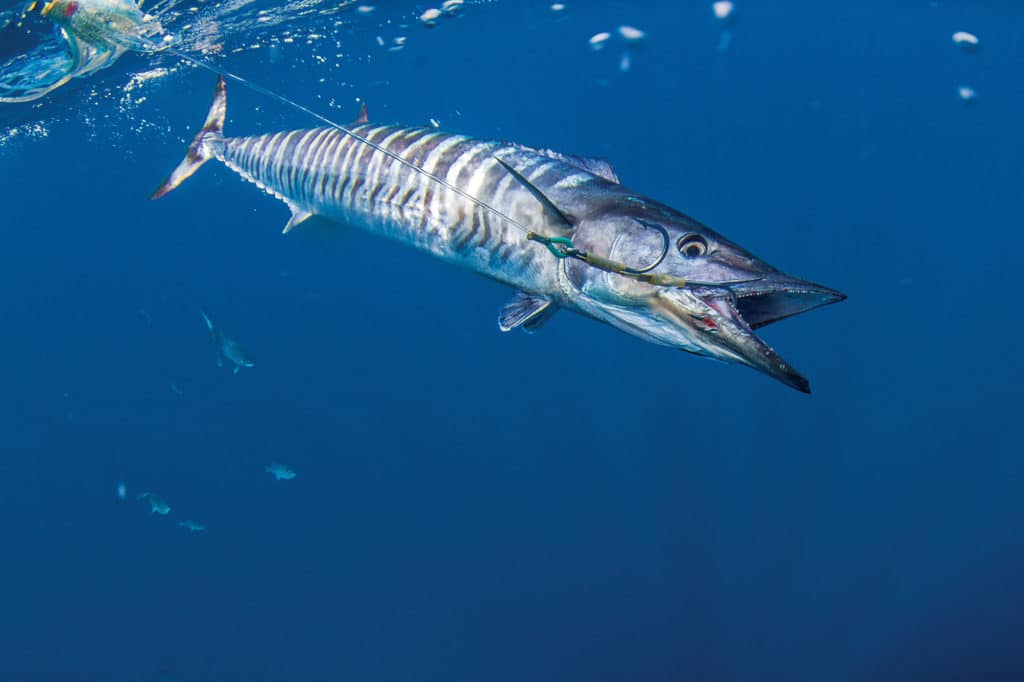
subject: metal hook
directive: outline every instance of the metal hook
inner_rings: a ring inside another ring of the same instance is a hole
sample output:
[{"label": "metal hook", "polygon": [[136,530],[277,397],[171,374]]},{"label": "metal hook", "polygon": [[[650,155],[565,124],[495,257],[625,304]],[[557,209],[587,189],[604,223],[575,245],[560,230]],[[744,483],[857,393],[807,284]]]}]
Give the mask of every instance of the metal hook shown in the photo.
[{"label": "metal hook", "polygon": [[657,230],[661,233],[663,240],[663,248],[659,257],[650,265],[644,268],[638,269],[631,268],[627,266],[624,269],[624,273],[641,274],[649,272],[659,266],[664,260],[669,252],[671,239],[665,227],[659,224],[650,222],[640,219],[634,218],[633,220],[646,227]]}]

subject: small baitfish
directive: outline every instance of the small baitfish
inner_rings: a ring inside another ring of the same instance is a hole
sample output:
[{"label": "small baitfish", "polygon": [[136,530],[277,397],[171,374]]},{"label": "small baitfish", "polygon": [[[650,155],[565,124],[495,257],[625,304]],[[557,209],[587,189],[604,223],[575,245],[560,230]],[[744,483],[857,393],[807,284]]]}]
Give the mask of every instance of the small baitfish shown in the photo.
[{"label": "small baitfish", "polygon": [[182,520],[184,521],[179,521],[177,525],[191,532],[201,532],[206,530],[205,525],[194,521],[188,520]]},{"label": "small baitfish", "polygon": [[216,347],[218,351],[217,364],[222,367],[226,360],[233,368],[233,373],[237,374],[241,368],[250,368],[254,366],[254,362],[246,350],[237,342],[223,335],[213,324],[206,314],[201,311],[202,316],[207,326],[211,341]]},{"label": "small baitfish", "polygon": [[137,499],[148,501],[151,508],[151,513],[156,513],[162,515],[167,515],[171,509],[167,502],[150,492],[143,492],[138,495]]},{"label": "small baitfish", "polygon": [[846,298],[836,290],[786,275],[690,217],[622,186],[609,163],[506,142],[481,140],[424,127],[414,128],[369,124],[364,111],[354,125],[295,130],[248,137],[225,137],[226,84],[220,77],[205,124],[188,148],[187,155],[152,197],[165,196],[210,159],[216,159],[291,208],[285,233],[314,215],[357,226],[411,246],[504,283],[518,290],[499,315],[499,329],[536,331],[561,307],[606,323],[649,342],[752,367],[800,391],[809,392],[809,382],[755,334],[755,328]]},{"label": "small baitfish", "polygon": [[290,480],[296,478],[296,472],[286,465],[277,462],[264,466],[264,470],[274,476],[275,480]]}]

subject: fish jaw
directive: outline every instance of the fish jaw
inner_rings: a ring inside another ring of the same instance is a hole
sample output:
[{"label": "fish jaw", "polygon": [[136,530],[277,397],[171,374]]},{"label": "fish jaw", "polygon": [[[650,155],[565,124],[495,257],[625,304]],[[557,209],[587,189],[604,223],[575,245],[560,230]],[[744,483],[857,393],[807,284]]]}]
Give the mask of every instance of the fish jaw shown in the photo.
[{"label": "fish jaw", "polygon": [[847,298],[841,292],[783,273],[694,220],[654,202],[632,198],[623,207],[620,203],[602,215],[589,217],[578,225],[572,239],[577,248],[632,267],[661,277],[659,285],[621,272],[607,272],[575,259],[565,259],[563,267],[570,301],[567,305],[647,341],[755,369],[803,393],[810,393],[809,381],[754,332],[757,328]]},{"label": "fish jaw", "polygon": [[810,393],[809,381],[776,351],[755,333],[740,311],[736,295],[727,288],[698,288],[683,295],[678,292],[661,293],[654,298],[652,306],[664,319],[673,321],[681,328],[687,329],[690,341],[698,346],[697,354],[746,366],[765,374],[803,393]]}]

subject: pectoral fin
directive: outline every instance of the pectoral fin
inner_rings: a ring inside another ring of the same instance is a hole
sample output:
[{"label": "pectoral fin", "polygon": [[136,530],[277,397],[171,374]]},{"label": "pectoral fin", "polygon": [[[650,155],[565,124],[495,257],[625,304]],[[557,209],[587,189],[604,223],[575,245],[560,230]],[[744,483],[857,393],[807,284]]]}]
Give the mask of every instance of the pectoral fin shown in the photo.
[{"label": "pectoral fin", "polygon": [[499,327],[504,333],[521,326],[528,332],[532,333],[541,327],[558,308],[549,300],[542,297],[522,292],[516,292],[512,299],[504,306],[499,315]]},{"label": "pectoral fin", "polygon": [[539,202],[544,209],[545,223],[564,231],[571,231],[573,227],[573,220],[565,213],[547,196],[521,173],[500,157],[493,157]]}]

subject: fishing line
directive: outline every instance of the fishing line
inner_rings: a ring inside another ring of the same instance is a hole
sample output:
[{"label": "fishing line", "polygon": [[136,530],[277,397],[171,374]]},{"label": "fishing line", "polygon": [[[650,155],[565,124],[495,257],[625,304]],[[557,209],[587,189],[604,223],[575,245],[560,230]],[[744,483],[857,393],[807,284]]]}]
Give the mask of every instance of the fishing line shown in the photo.
[{"label": "fishing line", "polygon": [[494,214],[526,234],[531,232],[527,227],[493,206],[475,197],[433,173],[392,152],[363,136],[311,109],[261,85],[229,71],[217,68],[193,56],[171,47],[166,47],[164,50],[192,64],[217,75],[222,75],[256,92],[296,109],[368,146],[374,150],[428,178],[481,208]]},{"label": "fishing line", "polygon": [[[155,51],[165,51],[183,60],[218,76],[222,75],[253,91],[293,108],[335,129],[419,174],[435,182],[482,209],[493,214],[524,234],[527,240],[543,244],[559,259],[572,258],[600,270],[654,285],[681,288],[693,285],[714,286],[719,284],[694,281],[672,275],[649,272],[663,262],[668,251],[670,239],[665,229],[658,225],[658,229],[666,243],[659,258],[644,268],[633,268],[625,264],[576,248],[568,237],[548,237],[537,233],[497,208],[459,188],[443,178],[408,160],[329,118],[268,88],[225,69],[219,69],[203,60],[168,45],[155,45],[148,41]],[[507,164],[498,159],[501,164],[518,176]]]},{"label": "fishing line", "polygon": [[[308,107],[292,100],[279,93],[230,71],[217,68],[203,59],[196,57],[173,46],[174,37],[165,33],[159,43],[140,30],[132,36],[152,53],[167,52],[186,62],[212,73],[221,78],[226,77],[259,94],[293,108],[367,146],[395,162],[425,177],[487,212],[491,213],[521,232],[527,240],[543,244],[558,258],[573,258],[603,271],[649,283],[667,286],[684,287],[689,284],[685,278],[651,272],[664,261],[670,247],[670,238],[664,227],[638,220],[639,224],[659,230],[664,243],[659,257],[647,266],[636,269],[623,263],[576,248],[571,239],[563,236],[551,237],[534,232],[518,221],[492,205],[472,195],[437,175]],[[499,157],[494,158],[545,206],[559,216],[564,224],[571,225],[570,221],[527,179]],[[71,1],[62,12],[66,20],[78,14],[78,2]],[[48,0],[42,8],[42,16],[49,14],[62,0]],[[113,32],[118,28],[113,20],[108,20],[104,25]],[[38,0],[33,0],[26,12],[32,11],[37,5]],[[137,12],[142,3],[140,0],[132,6]],[[142,15],[143,24],[149,15]]]},{"label": "fishing line", "polygon": [[[601,270],[652,284],[682,288],[697,282],[688,282],[685,278],[664,274],[660,275],[648,272],[660,265],[668,251],[669,238],[665,229],[658,226],[665,241],[665,247],[657,260],[646,267],[637,269],[574,247],[567,237],[548,238],[535,232],[499,209],[475,197],[439,176],[406,159],[327,117],[270,89],[227,70],[219,69],[208,63],[172,47],[167,46],[164,50],[192,64],[219,76],[223,75],[251,90],[298,110],[370,147],[376,151],[437,183],[477,206],[495,215],[523,233],[527,240],[543,244],[560,259],[573,258]],[[552,240],[557,244],[567,248],[553,249]],[[500,162],[507,168],[507,164]]]}]

